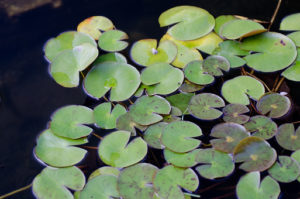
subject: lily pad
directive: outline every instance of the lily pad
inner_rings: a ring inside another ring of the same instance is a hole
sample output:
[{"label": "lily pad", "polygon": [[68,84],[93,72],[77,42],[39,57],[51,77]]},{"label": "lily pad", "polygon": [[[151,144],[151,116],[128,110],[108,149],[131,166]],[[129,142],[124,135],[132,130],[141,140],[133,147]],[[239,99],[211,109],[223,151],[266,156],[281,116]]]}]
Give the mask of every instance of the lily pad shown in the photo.
[{"label": "lily pad", "polygon": [[240,142],[235,148],[233,153],[235,162],[238,163],[242,162],[242,163],[239,168],[242,169],[247,172],[258,171],[263,171],[269,168],[273,165],[276,160],[276,155],[277,157],[276,151],[270,146],[268,142],[263,139],[259,137],[258,137],[250,136],[252,137],[247,137],[240,141]]},{"label": "lily pad", "polygon": [[165,127],[168,125],[166,122],[161,122],[159,123],[151,125],[149,128],[148,127],[144,134],[144,139],[147,143],[150,146],[157,149],[163,149],[164,147],[161,142],[161,136]]},{"label": "lily pad", "polygon": [[185,81],[183,83],[179,89],[182,92],[186,93],[190,93],[201,90],[202,89],[206,86],[204,85],[198,85],[191,82],[187,80],[183,80]]},{"label": "lily pad", "polygon": [[140,84],[140,75],[136,68],[130,65],[125,63],[115,62],[104,62],[93,67],[89,72],[86,77],[84,81],[84,86],[87,93],[92,96],[96,98],[102,98],[110,89],[110,101],[122,101],[127,99],[131,97],[136,91]]},{"label": "lily pad", "polygon": [[260,137],[267,140],[267,139],[271,139],[277,132],[277,124],[270,119],[270,118],[263,116],[258,115],[250,118],[250,120],[245,124],[244,125],[247,130],[252,133],[253,136]]},{"label": "lily pad", "polygon": [[218,34],[220,35],[220,30],[223,25],[230,21],[238,19],[232,15],[220,15],[222,16],[218,16],[215,20],[215,24],[214,31]]},{"label": "lily pad", "polygon": [[260,183],[260,173],[258,172],[250,172],[243,176],[242,176],[237,185],[236,192],[237,190],[237,195],[239,199],[265,199],[267,198],[272,199],[276,199],[279,197],[280,191],[280,187],[278,183],[273,179],[269,176],[265,177]]},{"label": "lily pad", "polygon": [[158,171],[159,169],[156,167],[150,164],[146,163],[141,163],[133,166],[131,166],[122,170],[119,177],[118,182],[118,189],[122,198],[125,199],[131,199],[135,198],[142,199],[153,199],[155,194],[153,184],[152,184],[154,177]]},{"label": "lily pad", "polygon": [[222,76],[223,74],[222,70],[225,71],[229,71],[230,67],[230,63],[229,62],[225,57],[216,55],[210,55],[212,56],[208,56],[203,62],[203,67],[204,71],[205,71],[209,74],[215,76]]},{"label": "lily pad", "polygon": [[193,61],[189,63],[188,63],[184,69],[184,73],[186,78],[191,82],[196,84],[205,85],[212,83],[214,81],[214,77],[210,74],[209,73],[208,75],[206,70],[204,70],[203,63],[202,61]]},{"label": "lily pad", "polygon": [[223,177],[230,175],[233,171],[235,167],[233,160],[232,155],[212,149],[203,149],[205,150],[201,150],[196,158],[196,161],[202,165],[196,167],[196,171],[203,177],[209,179],[213,179]]},{"label": "lily pad", "polygon": [[191,122],[185,121],[177,121],[169,124],[164,128],[161,138],[162,144],[169,149],[175,152],[182,153],[190,151],[196,148],[200,145],[201,141],[196,139],[193,139],[193,137],[197,137],[202,135],[202,132],[200,128],[195,124]]},{"label": "lily pad", "polygon": [[181,189],[182,188],[189,191],[194,191],[198,188],[199,182],[197,174],[191,169],[189,168],[186,169],[180,168],[175,167],[171,165],[165,167],[158,171],[155,177],[153,182],[155,191],[158,195],[160,198],[169,199],[183,199],[185,198],[183,193]]},{"label": "lily pad", "polygon": [[93,131],[93,129],[82,124],[90,124],[94,123],[94,117],[93,112],[94,111],[89,108],[84,106],[74,105],[70,105],[59,109],[55,111],[51,118],[50,128],[52,132],[53,133],[58,136],[59,136],[72,139],[76,139],[87,136]]},{"label": "lily pad", "polygon": [[265,90],[263,84],[259,81],[251,77],[247,76],[239,76],[225,82],[222,86],[222,87],[221,91],[224,98],[230,103],[235,103],[239,104],[248,105],[250,104],[248,97],[251,97],[252,99],[257,100],[265,93]]},{"label": "lily pad", "polygon": [[223,123],[217,125],[212,128],[210,136],[217,138],[218,139],[214,139],[210,140],[210,144],[211,143],[213,148],[220,151],[228,153],[233,153],[234,148],[236,147],[241,140],[249,136],[249,134],[243,126],[239,124],[233,123]]},{"label": "lily pad", "polygon": [[95,65],[108,61],[116,62],[127,63],[127,60],[125,56],[119,53],[115,52],[116,53],[109,53],[98,56],[96,60],[93,63],[93,65]]},{"label": "lily pad", "polygon": [[291,182],[295,180],[299,177],[300,173],[300,166],[298,162],[292,158],[288,156],[280,156],[278,157],[279,161],[274,164],[268,171],[269,175],[276,180],[280,182],[287,183]]},{"label": "lily pad", "polygon": [[178,6],[170,9],[162,13],[159,18],[159,23],[161,27],[167,26],[175,24],[175,25],[168,29],[168,33],[175,38],[179,40],[191,40],[199,38],[208,34],[214,28],[215,22],[214,17],[205,10],[197,7],[191,6]]},{"label": "lily pad", "polygon": [[86,138],[82,138],[74,140],[66,138],[56,136],[48,129],[41,133],[37,140],[37,145],[34,151],[37,157],[38,158],[47,164],[56,167],[65,167],[74,165],[81,161],[84,158],[87,151],[83,149],[73,146],[78,145],[84,144],[88,142]]},{"label": "lily pad", "polygon": [[165,150],[164,148],[164,155],[165,159],[168,163],[178,167],[184,167],[186,168],[195,166],[195,165],[199,163],[196,161],[197,157],[202,153],[200,153],[202,149],[196,149],[186,153],[180,153],[174,152],[166,148]]},{"label": "lily pad", "polygon": [[283,76],[289,80],[294,81],[300,82],[300,48],[298,48],[297,51],[298,55],[295,62],[294,62],[292,66],[291,66],[285,70],[283,71],[282,76]]},{"label": "lily pad", "polygon": [[295,44],[297,47],[300,47],[300,31],[296,31],[298,32],[294,32],[287,35]]},{"label": "lily pad", "polygon": [[279,145],[285,149],[293,151],[300,149],[300,128],[299,126],[295,132],[295,130],[294,125],[290,123],[287,123],[280,126],[279,127],[276,135],[276,139]]},{"label": "lily pad", "polygon": [[119,176],[120,172],[117,168],[112,167],[108,166],[104,166],[102,167],[101,167],[92,172],[89,177],[88,180],[89,181],[94,178],[100,175],[113,175],[117,177]]},{"label": "lily pad", "polygon": [[127,112],[125,108],[122,105],[118,104],[116,104],[112,111],[112,107],[111,103],[107,102],[108,103],[102,103],[95,107],[94,110],[94,115],[96,123],[99,127],[106,129],[112,129],[116,128],[116,121],[118,117],[126,113]]},{"label": "lily pad", "polygon": [[32,185],[33,192],[37,198],[50,199],[64,198],[65,199],[73,199],[73,195],[67,188],[78,191],[84,187],[85,183],[85,177],[81,170],[73,166],[74,167],[58,168],[46,167],[41,173],[37,175],[33,181],[33,187]]},{"label": "lily pad", "polygon": [[166,97],[166,98],[173,107],[177,107],[183,114],[186,114],[188,110],[188,105],[191,98],[191,97],[195,95],[191,93],[181,93],[173,95]]},{"label": "lily pad", "polygon": [[280,24],[280,30],[292,31],[295,30],[300,30],[300,26],[299,22],[300,18],[300,13],[296,13],[285,17],[286,18],[283,18]]},{"label": "lily pad", "polygon": [[100,35],[98,42],[98,46],[103,50],[109,52],[115,52],[124,50],[128,45],[128,43],[121,40],[128,39],[128,35],[124,32],[119,30],[109,30]]},{"label": "lily pad", "polygon": [[[291,156],[293,159],[297,161],[300,166],[300,150],[296,150],[298,151],[293,152]],[[300,182],[300,175],[297,180]]]},{"label": "lily pad", "polygon": [[244,123],[248,122],[248,121],[250,117],[246,115],[242,115],[245,113],[248,113],[249,111],[248,107],[244,105],[240,104],[229,104],[225,106],[222,111],[223,111],[223,120],[226,122],[232,122],[240,124],[244,124]]},{"label": "lily pad", "polygon": [[148,127],[139,124],[134,121],[129,113],[129,112],[126,113],[118,117],[116,123],[116,128],[119,130],[123,130],[131,132],[134,137],[136,134],[136,128],[142,131],[143,131]]},{"label": "lily pad", "polygon": [[210,93],[203,93],[194,96],[191,98],[188,109],[190,114],[191,114],[197,118],[205,120],[211,120],[219,118],[222,114],[223,113],[215,108],[218,108],[226,106],[222,98],[217,95]]}]

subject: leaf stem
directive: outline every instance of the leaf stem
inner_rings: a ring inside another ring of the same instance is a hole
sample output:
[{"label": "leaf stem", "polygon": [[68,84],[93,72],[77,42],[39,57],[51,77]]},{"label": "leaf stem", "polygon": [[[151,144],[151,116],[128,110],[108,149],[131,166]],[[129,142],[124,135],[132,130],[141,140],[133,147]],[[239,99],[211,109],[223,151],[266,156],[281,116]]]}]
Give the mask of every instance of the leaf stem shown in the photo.
[{"label": "leaf stem", "polygon": [[26,186],[13,191],[4,195],[0,196],[0,199],[3,199],[18,193],[28,189],[31,187],[32,187],[32,183]]},{"label": "leaf stem", "polygon": [[291,123],[296,124],[300,123],[300,121],[295,121],[297,122],[293,122]]},{"label": "leaf stem", "polygon": [[82,78],[86,78],[85,77],[82,71],[80,71],[80,73],[82,77]]},{"label": "leaf stem", "polygon": [[277,92],[285,79],[283,76],[278,83],[274,90],[274,92]]},{"label": "leaf stem", "polygon": [[278,75],[275,80],[272,90],[273,92],[278,82],[280,75]]},{"label": "leaf stem", "polygon": [[93,135],[98,138],[98,139],[103,140],[103,137],[99,136],[99,135],[93,132],[92,131],[92,135]]},{"label": "leaf stem", "polygon": [[190,193],[184,192],[184,194],[192,197],[198,198],[202,197],[199,195]]},{"label": "leaf stem", "polygon": [[279,10],[280,6],[282,2],[282,0],[278,0],[278,2],[276,8],[272,17],[270,21],[270,23],[268,27],[268,31],[269,31],[276,17]]},{"label": "leaf stem", "polygon": [[[80,146],[83,148],[89,149],[93,149],[97,150],[98,148],[99,147],[89,146]],[[98,136],[98,135],[97,134],[97,136]]]},{"label": "leaf stem", "polygon": [[227,197],[235,194],[235,192],[229,192],[231,193],[224,194],[224,195],[212,198],[213,199],[218,199],[227,198]]}]

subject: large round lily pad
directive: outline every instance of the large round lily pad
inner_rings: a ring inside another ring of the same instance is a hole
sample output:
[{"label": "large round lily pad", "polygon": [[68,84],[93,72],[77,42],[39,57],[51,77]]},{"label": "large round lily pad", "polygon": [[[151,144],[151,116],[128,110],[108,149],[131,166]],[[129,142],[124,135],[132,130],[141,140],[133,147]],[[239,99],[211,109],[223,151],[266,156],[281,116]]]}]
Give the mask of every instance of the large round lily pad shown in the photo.
[{"label": "large round lily pad", "polygon": [[297,51],[298,55],[295,62],[290,67],[283,71],[282,76],[283,76],[289,80],[300,82],[300,48],[298,48]]},{"label": "large round lily pad", "polygon": [[160,122],[156,124],[151,125],[149,128],[148,127],[144,134],[144,139],[147,143],[150,146],[157,149],[163,149],[164,147],[161,142],[161,136],[165,127],[168,125],[166,122]]},{"label": "large round lily pad", "polygon": [[203,62],[201,61],[193,61],[189,63],[188,63],[184,69],[184,73],[186,78],[191,82],[197,84],[204,85],[212,83],[214,81],[214,77],[210,74],[206,74],[208,73],[203,67]]},{"label": "large round lily pad", "polygon": [[191,97],[195,95],[191,93],[181,93],[173,95],[166,97],[166,98],[173,107],[177,107],[183,113],[181,114],[186,114],[188,111],[188,105],[191,98]]},{"label": "large round lily pad", "polygon": [[115,62],[104,62],[93,67],[89,72],[86,77],[84,81],[84,86],[87,93],[92,96],[96,98],[100,98],[106,94],[110,89],[110,101],[122,101],[127,99],[131,97],[136,91],[140,84],[140,75],[136,68],[130,65],[125,63]]},{"label": "large round lily pad", "polygon": [[126,167],[134,164],[140,161],[146,156],[147,152],[147,143],[141,138],[136,138],[129,143],[128,144],[130,137],[131,133],[127,131],[116,131],[104,137],[104,138],[100,143],[98,150],[99,155],[102,161],[107,164],[114,167]]},{"label": "large round lily pad", "polygon": [[124,32],[119,30],[110,30],[105,32],[99,37],[98,44],[98,46],[103,50],[109,52],[115,52],[124,50],[128,45],[128,43],[121,40],[128,39],[128,35]]},{"label": "large round lily pad", "polygon": [[230,67],[230,63],[229,62],[225,57],[217,55],[210,55],[212,56],[208,56],[203,62],[203,67],[204,71],[211,75],[216,76],[222,76],[223,74],[222,70],[225,71],[229,71]]},{"label": "large round lily pad", "polygon": [[279,145],[285,149],[293,151],[300,149],[300,128],[299,126],[295,132],[295,130],[294,125],[290,123],[287,123],[280,126],[279,127],[276,135],[276,139]]},{"label": "large round lily pad", "polygon": [[245,113],[248,113],[249,111],[248,107],[244,105],[240,104],[229,104],[225,106],[222,111],[223,111],[223,120],[226,122],[232,122],[240,124],[244,124],[245,123],[249,120],[250,117],[246,115],[242,115]]},{"label": "large round lily pad", "polygon": [[260,137],[267,140],[268,139],[272,138],[277,132],[277,124],[267,117],[259,115],[249,118],[251,119],[243,126],[248,130],[248,131],[252,133],[253,136]]},{"label": "large round lily pad", "polygon": [[166,148],[164,151],[164,157],[165,159],[168,163],[178,167],[192,167],[198,164],[197,159],[197,158],[201,153],[199,152],[203,149],[196,149],[186,153],[177,153],[170,150]]},{"label": "large round lily pad", "polygon": [[[293,152],[291,156],[293,159],[297,161],[300,166],[300,150],[296,150],[298,151]],[[297,180],[300,182],[300,175]]]},{"label": "large round lily pad", "polygon": [[300,13],[297,13],[289,15],[282,19],[281,23],[280,24],[280,30],[288,30],[286,31],[300,30],[300,26],[299,22],[300,18]]}]

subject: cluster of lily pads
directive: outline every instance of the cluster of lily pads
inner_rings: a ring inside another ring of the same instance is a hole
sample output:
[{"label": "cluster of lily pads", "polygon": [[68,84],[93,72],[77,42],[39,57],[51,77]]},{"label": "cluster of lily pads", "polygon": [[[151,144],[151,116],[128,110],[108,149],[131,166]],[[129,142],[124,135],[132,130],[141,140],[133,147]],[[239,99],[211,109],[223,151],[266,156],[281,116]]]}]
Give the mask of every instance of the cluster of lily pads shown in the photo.
[{"label": "cluster of lily pads", "polygon": [[[55,81],[63,87],[77,87],[82,82],[84,92],[99,102],[94,108],[80,105],[71,105],[63,107],[53,113],[47,129],[39,135],[34,153],[47,167],[33,180],[33,191],[36,198],[51,199],[92,199],[107,199],[111,198],[134,199],[180,199],[196,197],[199,184],[199,176],[208,179],[217,179],[231,175],[236,167],[248,173],[241,177],[236,187],[237,198],[244,199],[278,198],[280,194],[279,183],[300,182],[300,128],[295,129],[294,123],[288,123],[277,126],[276,119],[287,115],[291,107],[291,101],[285,94],[267,90],[265,84],[251,73],[246,73],[227,80],[218,89],[220,93],[203,92],[203,89],[212,87],[214,82],[229,71],[248,66],[252,71],[269,72],[282,71],[281,75],[292,81],[300,81],[300,14],[294,14],[282,19],[280,30],[289,31],[287,36],[283,34],[269,31],[257,21],[233,15],[223,15],[215,18],[205,10],[192,6],[178,6],[163,12],[158,19],[161,27],[168,26],[167,33],[158,41],[154,39],[139,40],[130,47],[130,61],[120,53],[128,46],[126,33],[116,28],[110,20],[102,16],[90,17],[79,24],[76,31],[65,32],[49,40],[45,46],[45,55],[50,64],[49,71]],[[91,134],[95,134],[93,128],[104,129],[106,136],[97,134],[101,139],[97,148],[99,159],[106,165],[94,171],[86,182],[84,173],[77,167],[86,155],[87,150],[79,145],[87,144]],[[151,148],[162,150],[166,165],[161,169],[153,162],[147,163],[143,161]],[[196,120],[207,121],[220,121],[209,132],[203,133],[200,126],[195,122],[183,120],[191,114]],[[269,144],[268,140],[276,140],[282,149],[289,151],[289,155],[281,155]],[[208,137],[210,143],[203,144],[203,137]],[[262,171],[267,176],[260,180]]]}]

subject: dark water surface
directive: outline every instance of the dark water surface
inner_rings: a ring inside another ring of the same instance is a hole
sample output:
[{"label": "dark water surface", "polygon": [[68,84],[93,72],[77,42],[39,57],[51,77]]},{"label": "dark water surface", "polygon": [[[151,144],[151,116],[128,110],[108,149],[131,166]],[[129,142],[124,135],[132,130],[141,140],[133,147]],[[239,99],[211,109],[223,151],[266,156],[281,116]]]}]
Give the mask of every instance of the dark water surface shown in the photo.
[{"label": "dark water surface", "polygon": [[[0,12],[0,95],[1,99],[0,106],[0,195],[19,188],[31,183],[32,179],[45,167],[33,158],[33,150],[37,136],[46,126],[52,112],[62,106],[70,104],[86,104],[86,97],[81,87],[70,89],[61,87],[54,82],[48,74],[48,63],[44,60],[42,48],[45,42],[50,38],[56,36],[63,31],[76,29],[78,23],[89,16],[102,15],[111,19],[117,28],[128,33],[131,42],[145,38],[160,38],[166,30],[159,28],[157,20],[159,15],[167,9],[179,5],[194,5],[204,8],[216,17],[223,14],[234,14],[269,21],[276,6],[277,0],[162,0],[158,1],[152,0],[83,0],[79,1],[71,0],[63,0],[62,6],[55,8],[45,6],[18,16],[10,18]],[[278,30],[278,25],[282,17],[295,12],[300,12],[300,0],[284,0],[272,29]],[[300,187],[299,183],[281,184],[283,193],[282,198],[291,199],[299,197]],[[231,194],[234,189],[221,190],[226,186],[221,184],[219,188],[204,194],[202,198],[208,199],[228,193],[227,198],[236,198]],[[300,88],[300,83],[287,82],[295,104],[299,106],[300,102],[299,92]],[[33,197],[30,189],[10,198],[21,199],[29,199]],[[213,184],[219,183],[200,179],[200,190]],[[294,109],[293,120],[299,119],[299,109]]]}]

